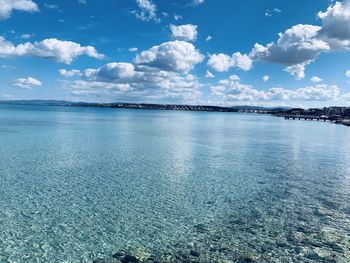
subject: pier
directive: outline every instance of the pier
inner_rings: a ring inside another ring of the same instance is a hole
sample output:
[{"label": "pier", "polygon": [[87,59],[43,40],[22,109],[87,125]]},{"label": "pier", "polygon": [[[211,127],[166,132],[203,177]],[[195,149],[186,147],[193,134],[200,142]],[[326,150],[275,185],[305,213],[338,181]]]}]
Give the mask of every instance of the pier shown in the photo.
[{"label": "pier", "polygon": [[309,120],[314,121],[312,120],[321,121],[327,122],[326,121],[332,122],[336,124],[342,124],[348,126],[350,126],[350,119],[345,119],[338,115],[331,116],[319,115],[312,115],[294,114],[273,114],[273,116],[280,117],[281,117],[287,120]]}]

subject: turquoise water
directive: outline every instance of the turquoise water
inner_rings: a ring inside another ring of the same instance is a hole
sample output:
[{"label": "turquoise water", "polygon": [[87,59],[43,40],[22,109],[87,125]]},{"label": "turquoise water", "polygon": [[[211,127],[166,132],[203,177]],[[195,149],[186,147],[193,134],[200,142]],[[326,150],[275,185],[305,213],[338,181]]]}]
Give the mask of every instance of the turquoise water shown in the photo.
[{"label": "turquoise water", "polygon": [[221,113],[128,110],[63,107],[0,106],[0,262],[119,262],[117,258],[128,263],[126,255],[132,255],[145,262],[350,262],[350,128],[321,122],[303,121],[290,121],[265,115]]}]

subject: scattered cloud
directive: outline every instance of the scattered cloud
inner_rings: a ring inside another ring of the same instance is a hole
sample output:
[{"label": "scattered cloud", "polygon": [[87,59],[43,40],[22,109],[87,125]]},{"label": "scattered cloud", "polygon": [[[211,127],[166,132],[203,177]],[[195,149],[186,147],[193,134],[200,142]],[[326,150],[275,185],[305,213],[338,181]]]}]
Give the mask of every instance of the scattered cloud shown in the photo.
[{"label": "scattered cloud", "polygon": [[136,47],[131,47],[133,48],[129,48],[129,52],[137,52],[138,50],[138,48]]},{"label": "scattered cloud", "polygon": [[21,37],[23,39],[29,39],[33,37],[33,34],[22,34]]},{"label": "scattered cloud", "polygon": [[29,56],[51,59],[62,63],[69,64],[73,62],[73,60],[82,55],[86,55],[93,58],[98,59],[104,58],[104,55],[98,53],[94,47],[90,46],[82,46],[77,43],[69,41],[65,41],[59,40],[54,38],[32,43],[28,42],[22,44],[16,45],[0,36],[0,57]]},{"label": "scattered cloud", "polygon": [[225,54],[221,53],[220,54],[216,54],[210,55],[207,65],[212,69],[218,72],[226,72],[233,66],[233,62],[231,57]]},{"label": "scattered cloud", "polygon": [[160,20],[157,16],[156,12],[157,10],[157,6],[151,1],[153,0],[136,0],[136,2],[140,10],[141,11],[132,11],[132,13],[134,13],[137,18],[143,21],[149,21],[160,22]]},{"label": "scattered cloud", "polygon": [[274,8],[272,9],[267,9],[265,12],[265,16],[267,17],[271,17],[276,14],[278,14],[282,12],[282,10],[278,8]]},{"label": "scattered cloud", "polygon": [[17,98],[13,95],[9,94],[0,94],[0,100],[14,100]]},{"label": "scattered cloud", "polygon": [[32,77],[28,77],[26,78],[19,78],[13,81],[12,85],[20,88],[27,89],[32,89],[32,87],[37,86],[41,86],[42,84],[42,82],[41,81],[36,79]]},{"label": "scattered cloud", "polygon": [[61,76],[69,78],[70,77],[79,76],[83,75],[82,74],[80,70],[74,70],[74,69],[72,70],[60,69],[59,72]]},{"label": "scattered cloud", "polygon": [[322,82],[323,80],[317,76],[313,76],[310,80],[315,83]]},{"label": "scattered cloud", "polygon": [[230,80],[235,81],[240,81],[240,77],[237,75],[231,75],[229,78]]},{"label": "scattered cloud", "polygon": [[185,24],[187,25],[182,25],[178,26],[174,25],[170,25],[171,35],[173,39],[176,39],[188,41],[195,41],[197,38],[198,33],[197,30],[197,25],[189,24]]},{"label": "scattered cloud", "polygon": [[207,36],[206,41],[207,42],[211,41],[212,40],[212,36]]},{"label": "scattered cloud", "polygon": [[270,77],[271,76],[266,75],[262,77],[262,80],[265,82],[269,81]]},{"label": "scattered cloud", "polygon": [[348,70],[345,72],[345,76],[349,78],[350,78],[350,70]]},{"label": "scattered cloud", "polygon": [[51,9],[51,10],[60,8],[57,6],[59,5],[53,4],[44,3],[44,5],[47,9]]},{"label": "scattered cloud", "polygon": [[31,12],[36,12],[40,11],[36,3],[31,0],[0,0],[0,20],[8,19],[11,15],[14,10],[19,11]]},{"label": "scattered cloud", "polygon": [[193,44],[184,41],[174,40],[176,41],[165,42],[158,46],[153,47],[148,50],[142,52],[134,59],[135,63],[140,66],[145,66],[151,68],[160,70],[177,72],[186,73],[193,69],[195,65],[203,61],[204,57],[194,46]]},{"label": "scattered cloud", "polygon": [[184,18],[180,15],[178,15],[174,14],[174,19],[177,21],[182,19]]},{"label": "scattered cloud", "polygon": [[[175,101],[192,102],[197,101],[201,98],[200,85],[197,77],[189,73],[194,67],[205,58],[191,43],[176,40],[174,41],[166,42],[142,52],[134,58],[134,63],[118,62],[109,63],[97,69],[87,69],[81,72],[81,80],[65,80],[62,82],[65,89],[70,90],[73,95],[78,96],[98,96],[122,99],[126,101],[130,99],[134,101],[140,99],[143,101],[158,101],[165,98],[169,101]],[[64,75],[75,75],[80,74],[80,70],[76,72],[66,71],[59,72]]]},{"label": "scattered cloud", "polygon": [[287,89],[280,87],[274,87],[267,90],[259,90],[250,85],[241,83],[240,81],[231,78],[229,79],[220,80],[217,85],[213,85],[210,90],[213,95],[222,97],[225,101],[269,101],[278,100],[285,101],[283,100],[292,101],[328,101],[340,99],[341,97],[340,89],[334,85],[318,84],[314,86],[308,86],[303,88],[299,88],[294,90]]},{"label": "scattered cloud", "polygon": [[322,26],[307,25],[303,24],[296,25],[279,34],[279,38],[276,42],[270,43],[265,46],[256,43],[249,56],[255,60],[261,60],[273,63],[281,64],[285,66],[285,70],[299,80],[305,77],[305,70],[306,66],[315,61],[321,53],[328,52],[349,51],[350,49],[350,20],[350,0],[346,0],[342,2],[337,2],[329,7],[326,12],[319,12],[318,16],[322,22]]},{"label": "scattered cloud", "polygon": [[214,78],[215,77],[213,73],[208,70],[207,69],[205,77],[208,78]]},{"label": "scattered cloud", "polygon": [[246,71],[250,70],[252,66],[252,61],[250,57],[248,55],[244,54],[243,55],[239,52],[237,52],[230,56],[222,53],[218,54],[214,54],[209,56],[208,65],[210,68],[218,72],[226,72],[233,67]]},{"label": "scattered cloud", "polygon": [[200,5],[204,3],[204,0],[193,0],[192,3],[193,7],[194,6]]}]

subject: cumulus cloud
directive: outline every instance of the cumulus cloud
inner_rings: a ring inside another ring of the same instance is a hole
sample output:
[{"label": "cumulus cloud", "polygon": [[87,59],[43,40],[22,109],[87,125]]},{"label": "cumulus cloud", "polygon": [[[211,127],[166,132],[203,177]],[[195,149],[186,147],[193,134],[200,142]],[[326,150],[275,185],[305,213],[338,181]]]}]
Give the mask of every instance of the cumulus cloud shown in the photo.
[{"label": "cumulus cloud", "polygon": [[313,76],[310,80],[315,83],[322,82],[323,80],[317,76]]},{"label": "cumulus cloud", "polygon": [[318,26],[304,25],[299,24],[285,31],[285,33],[280,33],[278,41],[275,43],[271,43],[266,46],[256,44],[250,54],[251,59],[263,60],[274,63],[285,65],[285,70],[291,74],[297,79],[302,79],[305,75],[305,66],[312,62],[318,57],[320,53],[331,50],[329,44],[321,39],[316,38],[320,29]]},{"label": "cumulus cloud", "polygon": [[134,61],[136,64],[167,71],[171,71],[183,73],[187,73],[194,68],[194,66],[203,61],[204,57],[194,46],[193,44],[183,41],[174,40],[176,41],[165,42],[158,46],[153,47],[148,50],[142,52],[136,57]]},{"label": "cumulus cloud", "polygon": [[350,70],[348,70],[345,72],[345,76],[350,78]]},{"label": "cumulus cloud", "polygon": [[233,62],[231,57],[225,54],[221,53],[220,54],[216,54],[210,55],[207,65],[214,70],[218,72],[226,72],[233,66]]},{"label": "cumulus cloud", "polygon": [[69,41],[65,41],[59,40],[54,38],[32,43],[28,42],[22,44],[16,45],[0,36],[0,57],[27,56],[39,57],[42,58],[51,59],[62,63],[69,64],[73,62],[73,60],[82,55],[86,55],[93,58],[98,59],[102,59],[104,56],[98,53],[94,47],[90,46],[82,46],[77,43]]},{"label": "cumulus cloud", "polygon": [[280,87],[274,87],[267,90],[259,90],[250,85],[241,83],[239,79],[230,77],[232,78],[220,80],[217,85],[213,85],[210,89],[211,95],[219,96],[226,101],[329,101],[340,100],[344,98],[344,94],[341,94],[340,89],[334,85],[319,84],[291,90]]},{"label": "cumulus cloud", "polygon": [[233,66],[243,70],[246,71],[250,70],[252,66],[252,62],[251,58],[248,55],[244,54],[239,53],[241,52],[237,52],[232,55],[233,65]]},{"label": "cumulus cloud", "polygon": [[250,85],[239,82],[241,81],[230,78],[228,79],[220,80],[217,85],[213,85],[210,90],[213,95],[222,97],[225,101],[270,101],[274,100],[281,101],[287,100],[288,101],[330,101],[340,99],[341,97],[340,89],[334,85],[318,84],[314,86],[309,86],[293,90],[280,87],[274,87],[267,90],[259,90]]},{"label": "cumulus cloud", "polygon": [[187,25],[182,25],[178,26],[174,25],[170,25],[171,34],[172,38],[181,40],[190,41],[195,41],[197,38],[198,33],[197,30],[197,25],[189,24],[185,24]]},{"label": "cumulus cloud", "polygon": [[35,86],[41,86],[42,84],[42,82],[41,81],[36,79],[32,77],[29,77],[25,78],[19,78],[13,81],[12,85],[21,88],[26,89],[30,89]]},{"label": "cumulus cloud", "polygon": [[243,70],[246,71],[250,70],[252,66],[252,61],[251,59],[248,55],[237,52],[231,56],[224,54],[223,53],[210,55],[207,65],[212,69],[218,72],[226,72],[233,67],[235,67]]},{"label": "cumulus cloud", "polygon": [[129,63],[125,63],[121,62],[122,63],[109,63],[102,67],[96,70],[94,69],[88,69],[84,71],[84,77],[89,80],[98,81],[113,82],[122,80],[123,81],[127,81],[133,78],[135,74],[135,68],[133,64]]},{"label": "cumulus cloud", "polygon": [[[174,100],[180,100],[186,102],[192,102],[197,101],[200,97],[201,93],[199,89],[201,85],[197,77],[188,73],[194,66],[202,61],[204,56],[199,53],[191,43],[180,41],[171,41],[153,47],[148,50],[142,52],[135,57],[134,63],[118,62],[109,63],[99,68],[93,69],[87,69],[81,72],[81,79],[72,81],[68,80],[63,81],[64,86],[67,90],[71,90],[73,95],[78,96],[99,96],[113,98],[121,100],[129,100],[156,101],[166,98],[168,102]],[[65,76],[71,72],[64,71]]]},{"label": "cumulus cloud", "polygon": [[3,20],[9,18],[14,10],[29,12],[36,12],[40,11],[36,3],[31,0],[0,0],[0,20]]},{"label": "cumulus cloud", "polygon": [[156,10],[157,12],[157,6],[150,0],[136,0],[136,2],[140,10],[141,11],[133,11],[133,12],[137,18],[143,21],[153,21],[157,22],[161,21],[157,17]]},{"label": "cumulus cloud", "polygon": [[337,2],[329,7],[325,12],[319,12],[318,16],[322,22],[322,26],[306,25],[302,24],[296,25],[287,30],[283,33],[279,33],[279,37],[276,42],[270,43],[265,46],[258,44],[255,45],[250,54],[250,57],[255,60],[261,60],[273,63],[281,64],[285,66],[285,70],[297,79],[301,79],[305,77],[305,69],[307,65],[315,61],[319,55],[325,52],[344,51],[350,51],[350,0],[346,0],[342,2]]}]

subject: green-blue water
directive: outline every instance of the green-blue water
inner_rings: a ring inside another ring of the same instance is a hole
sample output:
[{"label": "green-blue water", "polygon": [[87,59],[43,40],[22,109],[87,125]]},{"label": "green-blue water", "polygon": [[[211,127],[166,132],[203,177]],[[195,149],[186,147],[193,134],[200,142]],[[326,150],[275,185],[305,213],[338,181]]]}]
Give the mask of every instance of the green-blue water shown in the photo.
[{"label": "green-blue water", "polygon": [[0,262],[91,262],[99,258],[107,260],[99,262],[119,262],[111,258],[114,253],[122,251],[148,262],[258,262],[350,262],[350,128],[316,121],[289,121],[264,115],[221,113],[128,110],[67,107],[2,106],[0,108]]}]

